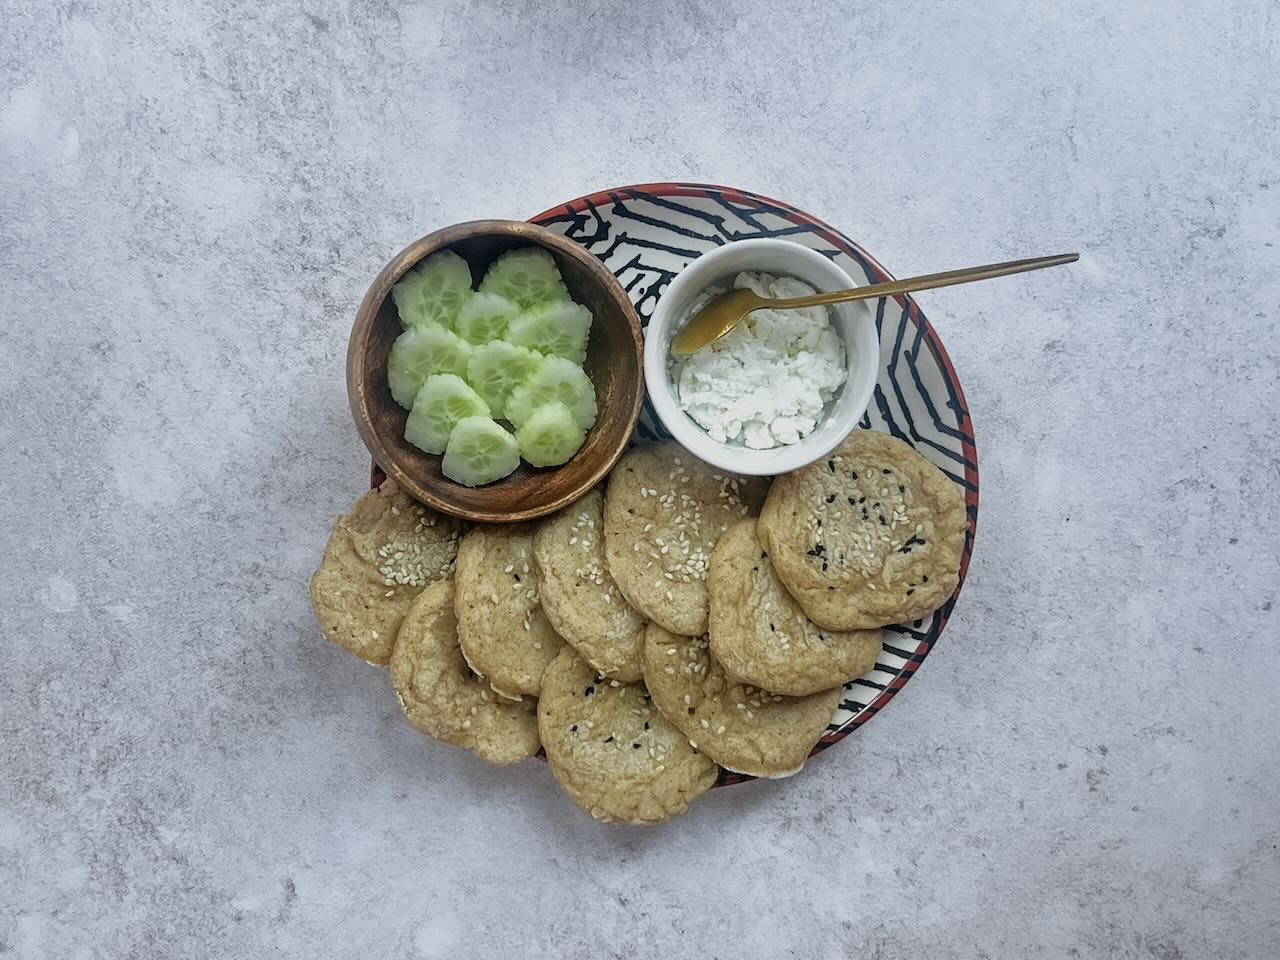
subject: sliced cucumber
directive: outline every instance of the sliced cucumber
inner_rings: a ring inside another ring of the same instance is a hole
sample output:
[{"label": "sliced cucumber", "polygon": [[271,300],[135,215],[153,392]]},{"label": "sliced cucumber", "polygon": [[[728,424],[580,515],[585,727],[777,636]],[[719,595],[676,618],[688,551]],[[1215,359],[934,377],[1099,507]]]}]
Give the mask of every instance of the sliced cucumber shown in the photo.
[{"label": "sliced cucumber", "polygon": [[522,425],[536,408],[556,400],[568,408],[579,427],[588,431],[596,420],[597,406],[594,387],[581,367],[569,360],[556,356],[544,357],[525,381],[513,389],[504,408],[505,417],[518,427]]},{"label": "sliced cucumber", "polygon": [[519,444],[515,437],[487,416],[472,416],[460,420],[452,430],[442,462],[441,470],[445,476],[466,486],[473,487],[493,482],[507,476],[515,470],[520,460]]},{"label": "sliced cucumber", "polygon": [[471,345],[440,325],[431,323],[406,329],[392,345],[388,359],[388,380],[393,398],[403,407],[410,408],[427,377],[437,373],[466,374]]},{"label": "sliced cucumber", "polygon": [[521,454],[530,464],[540,467],[556,466],[564,463],[574,455],[584,442],[585,434],[566,405],[559,401],[552,401],[534,409],[516,432]]},{"label": "sliced cucumber", "polygon": [[479,292],[472,295],[462,307],[456,320],[456,333],[473,344],[483,344],[503,338],[510,321],[520,312],[518,305],[497,294]]},{"label": "sliced cucumber", "polygon": [[489,408],[482,398],[461,378],[453,374],[436,374],[427,378],[416,397],[406,423],[404,434],[406,440],[428,453],[439,454],[445,451],[450,435],[456,424],[464,418],[489,415]]},{"label": "sliced cucumber", "polygon": [[452,329],[462,306],[472,295],[470,267],[461,257],[449,250],[442,250],[428,257],[407,273],[392,289],[392,297],[397,307],[402,325],[407,328],[435,322]]},{"label": "sliced cucumber", "polygon": [[510,322],[506,339],[510,342],[545,354],[563,357],[579,364],[584,362],[592,317],[588,309],[568,300],[533,305]]},{"label": "sliced cucumber", "polygon": [[500,340],[496,340],[473,348],[467,370],[467,379],[471,385],[489,405],[492,416],[499,418],[506,416],[505,406],[513,388],[521,383],[533,372],[541,358],[537,353]]},{"label": "sliced cucumber", "polygon": [[538,247],[526,247],[512,250],[500,256],[490,267],[478,288],[480,292],[497,294],[526,308],[535,304],[553,300],[569,300],[569,294],[553,258],[546,250]]}]

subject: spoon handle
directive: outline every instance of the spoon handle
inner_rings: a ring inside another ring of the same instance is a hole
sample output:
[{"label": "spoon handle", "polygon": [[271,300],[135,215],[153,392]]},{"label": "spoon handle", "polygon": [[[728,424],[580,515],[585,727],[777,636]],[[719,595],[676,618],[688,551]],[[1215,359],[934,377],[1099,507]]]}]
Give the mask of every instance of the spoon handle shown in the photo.
[{"label": "spoon handle", "polygon": [[856,288],[781,300],[770,300],[761,305],[773,309],[788,309],[867,299],[873,299],[983,280],[1075,262],[1080,258],[1078,252],[1053,256],[1025,259],[960,269],[874,284]]}]

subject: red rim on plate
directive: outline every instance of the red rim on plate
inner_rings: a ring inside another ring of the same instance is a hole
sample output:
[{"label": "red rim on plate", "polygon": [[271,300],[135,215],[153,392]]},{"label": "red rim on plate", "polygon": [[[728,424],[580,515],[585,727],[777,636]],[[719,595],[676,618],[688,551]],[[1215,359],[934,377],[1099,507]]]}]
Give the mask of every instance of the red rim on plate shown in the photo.
[{"label": "red rim on plate", "polygon": [[[876,259],[834,227],[786,203],[751,192],[718,185],[668,182],[624,186],[587,195],[550,208],[530,220],[560,231],[593,251],[617,274],[632,297],[643,323],[669,280],[704,249],[751,236],[785,237],[818,248],[835,260],[846,256],[871,284],[895,279]],[[861,425],[872,426],[872,418],[932,458],[964,489],[967,525],[958,585],[939,611],[923,620],[886,629],[885,657],[870,674],[847,685],[836,720],[815,746],[813,755],[839,742],[878,713],[909,682],[939,638],[959,597],[972,555],[979,502],[978,461],[971,420],[959,379],[939,337],[910,294],[877,301],[876,320],[880,331],[882,370],[871,409]],[[942,443],[918,430],[911,409],[914,404],[919,419],[926,414]],[[755,778],[722,770],[717,787]],[[895,369],[902,361],[911,375],[900,384]],[[922,347],[932,368],[921,374],[919,363]],[[384,477],[375,463],[371,479],[376,486]],[[883,365],[888,350],[892,366]]]}]

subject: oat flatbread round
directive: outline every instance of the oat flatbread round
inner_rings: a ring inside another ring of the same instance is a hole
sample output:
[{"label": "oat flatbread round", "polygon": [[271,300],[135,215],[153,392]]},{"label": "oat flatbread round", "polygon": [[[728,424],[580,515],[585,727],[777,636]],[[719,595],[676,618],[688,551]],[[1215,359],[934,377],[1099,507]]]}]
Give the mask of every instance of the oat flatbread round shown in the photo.
[{"label": "oat flatbread round", "polygon": [[690,746],[686,737],[655,710],[643,686],[604,679],[571,648],[565,648],[546,671],[538,704],[538,726],[549,764],[558,782],[579,806],[598,820],[643,824],[656,823],[683,812],[691,801],[711,787],[718,773],[715,764]]},{"label": "oat flatbread round", "polygon": [[541,609],[531,546],[532,528],[531,524],[480,525],[467,532],[459,545],[457,557],[455,606],[461,650],[472,669],[488,680],[501,695],[517,699],[524,694],[538,696],[543,671],[564,645]]},{"label": "oat flatbread round", "polygon": [[605,557],[603,518],[603,494],[596,488],[564,510],[537,523],[531,542],[538,572],[541,606],[554,630],[594,668],[608,676],[630,683],[641,678],[640,653],[645,620],[623,597],[607,568]]},{"label": "oat flatbread round", "polygon": [[706,571],[709,558],[721,534],[734,522],[757,514],[768,484],[763,478],[742,478],[721,472],[697,459],[673,442],[636,447],[621,459],[610,475],[604,509],[606,557],[610,572],[628,601],[644,616],[677,633],[692,635],[705,633],[707,617]]},{"label": "oat flatbread round", "polygon": [[387,663],[398,628],[412,601],[427,585],[452,576],[458,546],[459,524],[455,519],[435,513],[404,494],[393,481],[387,480],[378,488],[363,495],[348,514],[337,517],[319,567],[309,583],[314,613],[327,639],[373,664]]},{"label": "oat flatbread round", "polygon": [[798,698],[780,696],[731,681],[710,653],[707,639],[675,636],[654,623],[647,626],[643,660],[646,684],[658,709],[707,755],[720,765],[735,772],[774,779],[796,774],[833,718],[842,692],[837,688]]},{"label": "oat flatbread round", "polygon": [[934,611],[951,595],[958,581],[967,517],[962,492],[943,472],[904,442],[878,431],[857,429],[826,459],[775,479],[760,517],[757,534],[781,581],[811,620],[828,630],[855,630],[918,619]]},{"label": "oat flatbread round", "polygon": [[772,562],[757,540],[756,520],[743,520],[731,527],[720,539],[711,558],[708,580],[710,650],[729,678],[778,694],[798,697],[839,686],[873,668],[881,648],[881,630],[827,631],[810,621],[774,573]]},{"label": "oat flatbread round", "polygon": [[481,758],[497,764],[509,764],[534,755],[539,748],[536,707],[532,700],[517,702],[500,697],[466,665],[458,643],[453,583],[447,580],[426,588],[413,602],[398,631],[389,666],[392,685],[410,724],[426,735],[451,744],[472,749]]}]

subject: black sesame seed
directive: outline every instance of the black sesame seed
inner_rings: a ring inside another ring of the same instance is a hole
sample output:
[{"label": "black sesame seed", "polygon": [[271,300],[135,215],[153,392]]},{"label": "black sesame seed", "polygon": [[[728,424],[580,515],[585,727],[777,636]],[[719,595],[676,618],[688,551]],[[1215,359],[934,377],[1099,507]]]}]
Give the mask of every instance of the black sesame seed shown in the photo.
[{"label": "black sesame seed", "polygon": [[830,504],[834,502],[835,497],[834,493],[826,497],[826,503]]},{"label": "black sesame seed", "polygon": [[576,732],[578,728],[579,727],[575,724],[570,727],[570,731],[572,732]]},{"label": "black sesame seed", "polygon": [[772,632],[776,632],[776,627],[774,623],[770,623],[770,628]]},{"label": "black sesame seed", "polygon": [[588,697],[594,694],[595,689],[594,686],[587,686],[584,690],[584,697]]},{"label": "black sesame seed", "polygon": [[521,579],[519,574],[514,574],[514,578],[515,582],[520,583]]},{"label": "black sesame seed", "polygon": [[927,583],[929,579],[927,575],[923,575],[922,580],[922,581]]},{"label": "black sesame seed", "polygon": [[851,471],[851,479],[855,481],[859,480],[858,474],[856,470]]},{"label": "black sesame seed", "polygon": [[869,515],[866,507],[861,508],[861,517],[865,520],[869,519]]},{"label": "black sesame seed", "polygon": [[878,516],[879,522],[882,525],[887,525],[886,518],[882,514]]},{"label": "black sesame seed", "polygon": [[767,557],[767,552],[763,551],[762,550],[760,557],[760,559],[766,559]]},{"label": "black sesame seed", "polygon": [[905,493],[905,489],[904,485],[900,484],[899,483],[898,488],[899,493]]},{"label": "black sesame seed", "polygon": [[614,737],[611,735],[603,742],[608,743],[610,743],[614,741]]},{"label": "black sesame seed", "polygon": [[648,721],[644,721],[644,730],[648,730],[650,729],[650,725]]},{"label": "black sesame seed", "polygon": [[847,501],[850,506],[855,505],[855,501],[853,497],[849,497],[848,496]]},{"label": "black sesame seed", "polygon": [[633,742],[632,745],[633,749],[639,749],[642,745],[638,742]]},{"label": "black sesame seed", "polygon": [[906,596],[910,596],[914,593],[914,589],[908,589],[906,592]]},{"label": "black sesame seed", "polygon": [[835,469],[834,460],[828,460],[827,463],[830,472],[834,473]]},{"label": "black sesame seed", "polygon": [[858,498],[858,504],[863,504],[867,501],[865,496]]},{"label": "black sesame seed", "polygon": [[887,475],[888,475],[892,474],[892,470],[888,468],[883,468],[882,470],[882,474]]},{"label": "black sesame seed", "polygon": [[757,572],[759,571],[759,567],[758,566],[754,566],[756,567],[753,567],[753,572]]},{"label": "black sesame seed", "polygon": [[828,570],[828,562],[824,560],[822,563],[821,568],[822,571],[825,572]]}]

